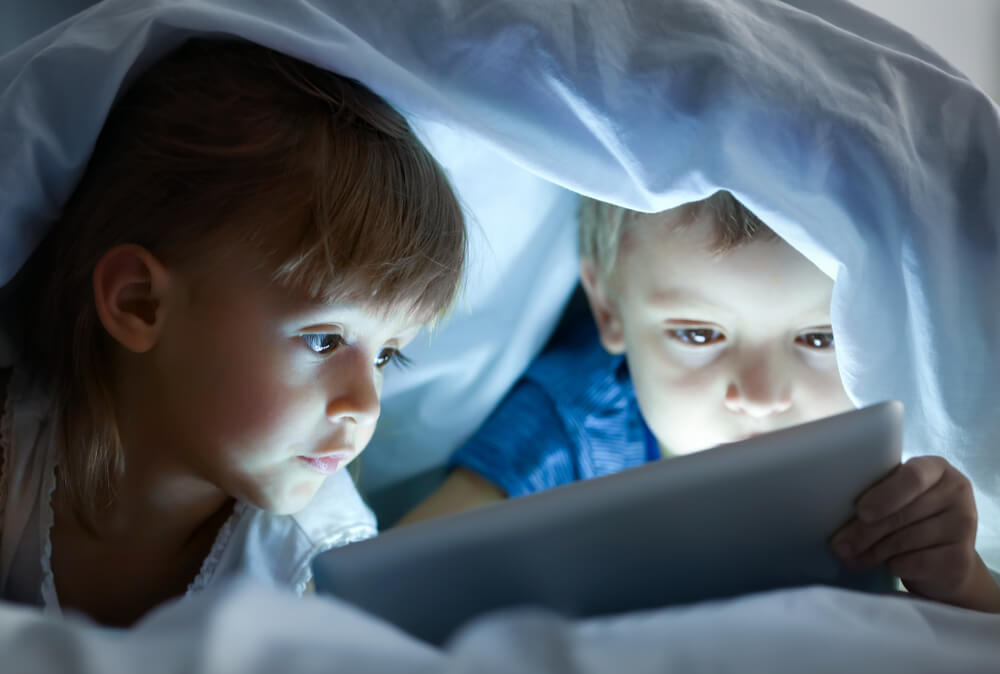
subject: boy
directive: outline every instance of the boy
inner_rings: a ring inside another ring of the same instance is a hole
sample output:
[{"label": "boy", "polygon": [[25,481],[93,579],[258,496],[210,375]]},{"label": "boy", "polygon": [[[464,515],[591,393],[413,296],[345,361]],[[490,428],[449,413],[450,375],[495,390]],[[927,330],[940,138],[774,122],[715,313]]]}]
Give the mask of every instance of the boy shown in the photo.
[{"label": "boy", "polygon": [[[478,432],[452,457],[453,472],[439,489],[401,521],[406,523],[629,468],[655,459],[684,454],[853,409],[839,377],[829,312],[833,281],[771,231],[729,193],[721,190],[707,199],[657,214],[642,214],[584,198],[580,213],[581,279],[593,320],[572,306],[551,343]],[[1000,611],[1000,590],[973,548],[976,519],[969,482],[943,459],[922,456],[906,463],[858,500],[859,517],[837,533],[832,541],[837,554],[855,565],[886,562],[913,592],[970,608]]]}]

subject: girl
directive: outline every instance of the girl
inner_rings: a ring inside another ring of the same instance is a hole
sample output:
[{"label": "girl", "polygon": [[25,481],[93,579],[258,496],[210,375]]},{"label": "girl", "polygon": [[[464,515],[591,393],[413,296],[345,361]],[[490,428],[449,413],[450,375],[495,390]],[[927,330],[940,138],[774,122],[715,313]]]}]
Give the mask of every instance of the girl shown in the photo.
[{"label": "girl", "polygon": [[107,624],[128,625],[165,599],[191,593],[228,574],[244,572],[305,590],[311,557],[326,548],[375,534],[374,519],[341,469],[362,451],[374,431],[384,371],[416,333],[450,306],[461,278],[466,242],[463,218],[446,178],[398,113],[361,85],[250,43],[191,40],[141,76],[112,109],[82,180],[47,238],[11,286],[25,336],[16,368],[2,373],[5,404],[0,436],[0,597],[58,609],[73,608]]}]

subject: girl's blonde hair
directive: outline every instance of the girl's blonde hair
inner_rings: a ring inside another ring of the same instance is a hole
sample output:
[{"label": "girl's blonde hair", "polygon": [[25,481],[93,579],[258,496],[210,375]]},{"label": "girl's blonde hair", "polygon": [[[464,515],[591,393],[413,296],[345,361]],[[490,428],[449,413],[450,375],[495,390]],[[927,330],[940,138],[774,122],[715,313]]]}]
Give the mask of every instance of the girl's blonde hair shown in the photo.
[{"label": "girl's blonde hair", "polygon": [[719,190],[706,199],[684,204],[676,208],[658,213],[643,213],[582,196],[578,214],[579,238],[579,251],[581,258],[591,260],[596,266],[605,282],[611,277],[617,261],[620,243],[627,229],[636,225],[671,224],[675,226],[684,226],[702,218],[708,218],[716,225],[716,237],[710,252],[722,253],[758,238],[771,238],[775,236],[772,230],[761,221],[729,192],[725,190]]},{"label": "girl's blonde hair", "polygon": [[236,236],[262,248],[268,232],[288,232],[296,243],[287,250],[263,250],[276,283],[300,288],[313,299],[350,301],[383,308],[403,304],[428,321],[441,315],[454,302],[465,262],[466,234],[462,213],[445,175],[397,111],[360,84],[260,46],[236,41],[192,40],[153,66],[128,89],[111,111],[83,177],[45,241],[22,272],[18,287],[31,290],[24,305],[30,318],[23,345],[25,363],[53,393],[63,440],[58,475],[83,523],[93,524],[102,509],[112,503],[116,481],[125,469],[109,382],[110,342],[96,314],[91,279],[95,264],[108,249],[124,242],[143,246],[170,267]]}]

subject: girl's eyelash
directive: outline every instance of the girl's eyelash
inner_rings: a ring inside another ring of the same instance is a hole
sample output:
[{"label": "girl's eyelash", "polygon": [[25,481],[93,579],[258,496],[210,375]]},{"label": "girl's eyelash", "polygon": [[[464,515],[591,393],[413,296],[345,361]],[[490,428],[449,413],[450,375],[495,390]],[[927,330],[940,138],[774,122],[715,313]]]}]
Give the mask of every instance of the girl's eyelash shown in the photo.
[{"label": "girl's eyelash", "polygon": [[395,365],[400,368],[405,369],[411,367],[413,364],[413,360],[398,350],[396,350],[392,360]]},{"label": "girl's eyelash", "polygon": [[334,351],[346,341],[341,335],[334,333],[306,333],[300,336],[307,348],[319,355],[325,355]]},{"label": "girl's eyelash", "polygon": [[399,350],[392,347],[387,347],[380,351],[376,359],[375,364],[378,369],[383,369],[391,363],[395,363],[398,367],[405,368],[411,365],[412,361]]},{"label": "girl's eyelash", "polygon": [[[300,337],[310,351],[318,355],[325,356],[330,354],[346,342],[343,336],[335,333],[305,333]],[[380,351],[376,359],[375,366],[381,369],[394,362],[399,368],[406,368],[411,366],[413,361],[399,350],[393,347],[386,347]]]}]

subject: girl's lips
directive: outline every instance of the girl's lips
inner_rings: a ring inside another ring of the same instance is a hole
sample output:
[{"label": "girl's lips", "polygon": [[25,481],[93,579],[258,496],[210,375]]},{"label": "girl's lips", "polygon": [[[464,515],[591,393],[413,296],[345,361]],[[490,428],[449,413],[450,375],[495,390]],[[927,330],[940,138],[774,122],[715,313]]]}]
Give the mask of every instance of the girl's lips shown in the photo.
[{"label": "girl's lips", "polygon": [[331,455],[312,457],[301,456],[297,457],[309,467],[318,472],[327,475],[334,473],[345,463],[349,460],[348,454],[331,454]]}]

